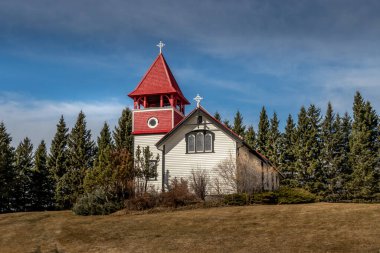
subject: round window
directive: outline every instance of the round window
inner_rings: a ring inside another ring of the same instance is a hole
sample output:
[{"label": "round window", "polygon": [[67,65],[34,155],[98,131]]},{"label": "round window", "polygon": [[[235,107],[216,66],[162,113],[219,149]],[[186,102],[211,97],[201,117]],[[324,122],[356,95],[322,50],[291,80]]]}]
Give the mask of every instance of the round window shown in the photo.
[{"label": "round window", "polygon": [[157,118],[153,117],[147,120],[149,121],[147,122],[149,127],[152,128],[153,128],[157,127],[158,123],[158,122]]}]

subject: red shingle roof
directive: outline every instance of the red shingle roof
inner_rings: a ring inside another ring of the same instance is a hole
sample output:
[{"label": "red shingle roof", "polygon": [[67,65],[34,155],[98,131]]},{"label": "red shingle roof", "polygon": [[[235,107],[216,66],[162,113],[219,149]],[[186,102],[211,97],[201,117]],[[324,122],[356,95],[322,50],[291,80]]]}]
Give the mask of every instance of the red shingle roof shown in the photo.
[{"label": "red shingle roof", "polygon": [[177,94],[182,99],[185,104],[190,104],[188,100],[184,96],[177,83],[162,53],[160,53],[147,72],[141,81],[137,86],[128,96],[132,98],[135,96],[145,95],[168,94]]}]

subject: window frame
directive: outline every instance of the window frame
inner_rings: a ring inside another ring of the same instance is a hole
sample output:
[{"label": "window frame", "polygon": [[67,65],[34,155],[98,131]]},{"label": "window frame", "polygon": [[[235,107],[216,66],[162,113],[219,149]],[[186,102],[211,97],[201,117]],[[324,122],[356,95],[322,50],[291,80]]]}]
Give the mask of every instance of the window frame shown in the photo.
[{"label": "window frame", "polygon": [[148,178],[147,181],[157,181],[158,173],[158,160],[154,159],[150,160],[149,159],[149,163],[155,163],[156,171],[157,176],[155,177]]},{"label": "window frame", "polygon": [[[188,134],[186,137],[186,153],[196,153],[196,134],[194,133],[190,133],[192,134]],[[189,138],[192,137],[193,139],[193,150],[190,151],[189,148]]]},{"label": "window frame", "polygon": [[[153,129],[157,127],[159,123],[158,119],[155,117],[151,117],[147,120],[147,124],[149,128]],[[156,122],[156,123],[153,127],[150,123],[151,120],[155,120]]]},{"label": "window frame", "polygon": [[[195,130],[190,132],[185,135],[186,150],[186,154],[190,154],[209,153],[214,153],[215,133],[209,130]],[[196,137],[198,133],[202,133],[203,135],[203,150],[201,151],[197,151],[196,144]],[[211,151],[206,151],[205,148],[205,138],[207,134],[210,134],[211,136]],[[189,143],[188,139],[190,136],[194,136],[194,151],[190,151],[189,153]]]},{"label": "window frame", "polygon": [[[214,141],[213,134],[212,136],[211,132],[206,132],[204,135],[204,152],[213,152],[214,143],[213,139]],[[211,144],[210,142],[211,148],[211,150],[206,150],[206,137],[209,135],[211,139]]]}]

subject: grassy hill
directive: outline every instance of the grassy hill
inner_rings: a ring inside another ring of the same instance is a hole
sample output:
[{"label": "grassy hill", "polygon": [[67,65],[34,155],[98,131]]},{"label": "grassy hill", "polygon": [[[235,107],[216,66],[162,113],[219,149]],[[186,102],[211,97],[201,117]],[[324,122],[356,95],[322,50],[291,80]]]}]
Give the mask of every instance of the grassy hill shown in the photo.
[{"label": "grassy hill", "polygon": [[380,204],[336,204],[318,203],[316,204],[292,205],[229,207],[191,210],[151,214],[133,215],[119,215],[86,217],[76,216],[71,211],[0,214],[0,252],[51,252],[56,249],[60,252],[380,252]]}]

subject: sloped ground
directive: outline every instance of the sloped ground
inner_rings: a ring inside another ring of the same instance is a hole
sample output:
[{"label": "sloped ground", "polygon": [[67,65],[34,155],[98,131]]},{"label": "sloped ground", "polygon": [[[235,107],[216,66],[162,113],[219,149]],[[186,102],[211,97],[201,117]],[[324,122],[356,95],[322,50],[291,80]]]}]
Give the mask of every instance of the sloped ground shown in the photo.
[{"label": "sloped ground", "polygon": [[336,204],[318,203],[301,205],[277,205],[273,206],[263,205],[243,207],[230,207],[190,210],[183,211],[136,215],[119,215],[86,217],[76,216],[71,211],[0,214],[0,252],[51,252],[56,249],[60,252],[380,252],[380,204]]}]

